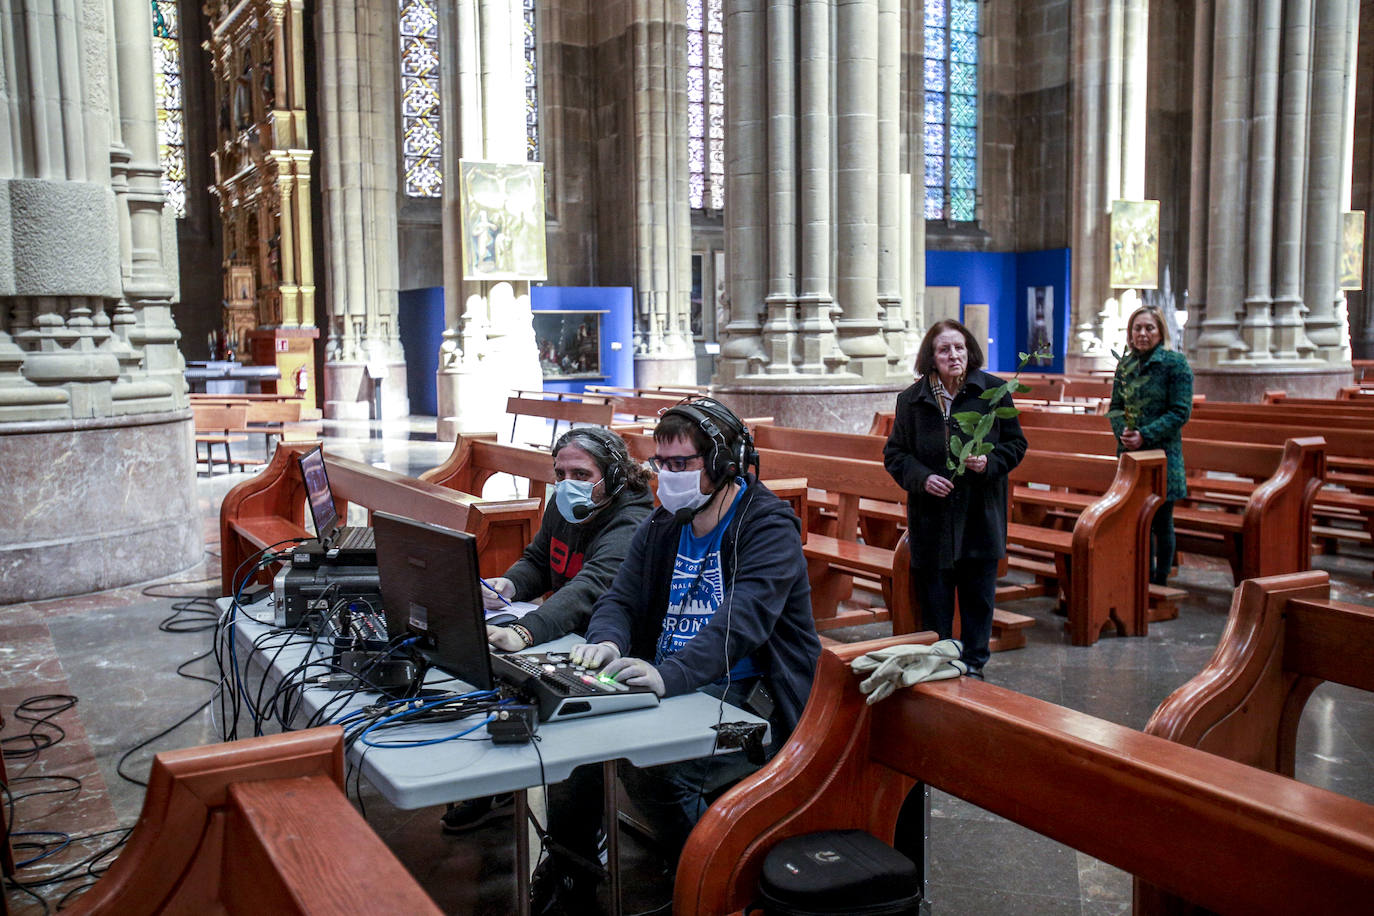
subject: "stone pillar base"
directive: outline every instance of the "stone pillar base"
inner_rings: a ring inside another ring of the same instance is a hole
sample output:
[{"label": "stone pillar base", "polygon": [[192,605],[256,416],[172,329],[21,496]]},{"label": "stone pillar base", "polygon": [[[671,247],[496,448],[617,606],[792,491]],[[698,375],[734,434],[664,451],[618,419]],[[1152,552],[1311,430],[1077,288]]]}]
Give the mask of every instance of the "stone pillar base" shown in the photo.
[{"label": "stone pillar base", "polygon": [[381,417],[373,417],[373,402],[376,383],[368,376],[366,369],[368,364],[359,362],[327,362],[324,367],[324,418],[334,420],[398,419],[410,415],[405,362],[401,361],[386,362],[387,375],[381,382]]},{"label": "stone pillar base", "polygon": [[743,418],[772,417],[776,425],[851,433],[868,433],[876,412],[895,410],[896,397],[910,382],[900,384],[877,386],[764,387],[756,386],[724,386],[712,389],[712,393]]},{"label": "stone pillar base", "polygon": [[696,358],[693,356],[682,358],[662,358],[638,357],[634,358],[635,386],[640,387],[673,386],[695,386],[697,382]]},{"label": "stone pillar base", "polygon": [[189,410],[80,421],[13,423],[0,427],[0,451],[7,480],[6,498],[0,501],[0,605],[98,591],[173,574],[200,562],[205,546],[196,495],[193,427]]},{"label": "stone pillar base", "polygon": [[1286,391],[1288,396],[1298,398],[1334,398],[1339,388],[1352,384],[1353,374],[1351,368],[1335,369],[1325,367],[1311,370],[1274,368],[1262,371],[1246,370],[1194,369],[1194,392],[1206,395],[1210,401],[1260,402],[1266,390],[1277,389]]}]

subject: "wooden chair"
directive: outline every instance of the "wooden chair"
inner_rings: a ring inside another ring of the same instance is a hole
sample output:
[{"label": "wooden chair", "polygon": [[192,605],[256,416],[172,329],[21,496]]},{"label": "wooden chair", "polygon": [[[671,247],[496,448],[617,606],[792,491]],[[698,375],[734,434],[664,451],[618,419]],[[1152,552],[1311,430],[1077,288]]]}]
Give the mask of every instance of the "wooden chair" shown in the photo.
[{"label": "wooden chair", "polygon": [[511,437],[514,441],[517,419],[522,416],[554,420],[548,448],[552,449],[557,439],[559,424],[566,421],[571,425],[579,423],[609,426],[615,413],[614,405],[605,399],[585,400],[576,395],[558,393],[555,397],[527,397],[525,392],[519,392],[507,400],[506,412],[513,416]]},{"label": "wooden chair", "polygon": [[[262,460],[239,458],[236,463],[230,450],[233,444],[247,441],[247,406],[219,406],[192,404],[197,463],[205,462],[207,473],[213,477],[215,465],[214,448],[218,446],[222,447],[225,467],[232,473],[235,463],[243,470],[247,464],[262,464]],[[205,449],[203,459],[201,455],[201,445]]]},{"label": "wooden chair", "polygon": [[438,907],[345,798],[342,729],[334,726],[162,753],[155,757],[140,818],[126,847],[103,878],[65,910],[78,916],[190,913],[337,914],[374,913],[440,914]]},{"label": "wooden chair", "polygon": [[867,707],[848,662],[875,647],[859,643],[825,648],[802,720],[786,745],[769,764],[731,789],[710,807],[691,834],[679,862],[673,903],[676,916],[741,913],[753,897],[764,856],[781,839],[826,829],[864,829],[889,842],[903,801],[919,780],[1220,912],[1267,914],[1366,912],[1374,879],[1374,806],[969,678],[915,685]]}]

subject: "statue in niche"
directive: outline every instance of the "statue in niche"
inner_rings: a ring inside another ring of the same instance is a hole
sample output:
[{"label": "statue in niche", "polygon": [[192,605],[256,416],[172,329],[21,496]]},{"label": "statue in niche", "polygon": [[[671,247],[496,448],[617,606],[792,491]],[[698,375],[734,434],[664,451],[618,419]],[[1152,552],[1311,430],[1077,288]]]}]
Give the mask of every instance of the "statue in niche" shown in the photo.
[{"label": "statue in niche", "polygon": [[244,51],[243,62],[240,75],[236,81],[233,92],[233,111],[235,127],[239,130],[246,130],[252,123],[252,98],[251,100],[253,62],[251,48]]}]

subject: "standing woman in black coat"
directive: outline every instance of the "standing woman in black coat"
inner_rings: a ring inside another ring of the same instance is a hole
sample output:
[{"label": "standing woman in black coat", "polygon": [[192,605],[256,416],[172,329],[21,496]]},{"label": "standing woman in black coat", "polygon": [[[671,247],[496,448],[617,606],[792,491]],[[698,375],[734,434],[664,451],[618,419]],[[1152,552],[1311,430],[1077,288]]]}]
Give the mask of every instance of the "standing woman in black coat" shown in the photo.
[{"label": "standing woman in black coat", "polygon": [[995,405],[979,395],[1002,384],[1001,380],[982,371],[983,352],[968,330],[959,321],[943,320],[932,326],[923,339],[916,359],[917,381],[898,396],[893,430],[884,449],[885,466],[896,482],[908,491],[908,529],[913,581],[921,604],[922,626],[945,638],[951,636],[956,592],[959,600],[963,659],[970,675],[981,677],[987,659],[998,564],[1005,554],[1008,474],[1023,458],[1027,444],[1015,416],[997,418],[983,441],[993,446],[987,455],[967,457],[962,475],[951,468],[950,432],[967,439],[951,416],[963,412],[989,413],[998,407],[1013,407],[1009,393]]}]

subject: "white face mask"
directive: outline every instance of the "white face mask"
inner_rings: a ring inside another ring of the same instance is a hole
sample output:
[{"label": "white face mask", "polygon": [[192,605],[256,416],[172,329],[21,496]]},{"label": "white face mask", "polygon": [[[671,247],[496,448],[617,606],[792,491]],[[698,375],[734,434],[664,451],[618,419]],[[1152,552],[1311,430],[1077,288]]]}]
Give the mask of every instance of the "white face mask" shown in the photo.
[{"label": "white face mask", "polygon": [[712,494],[701,492],[700,485],[702,473],[701,469],[676,472],[661,469],[658,473],[658,485],[657,492],[660,502],[668,512],[675,513],[683,509],[695,509],[703,505],[710,499]]}]

